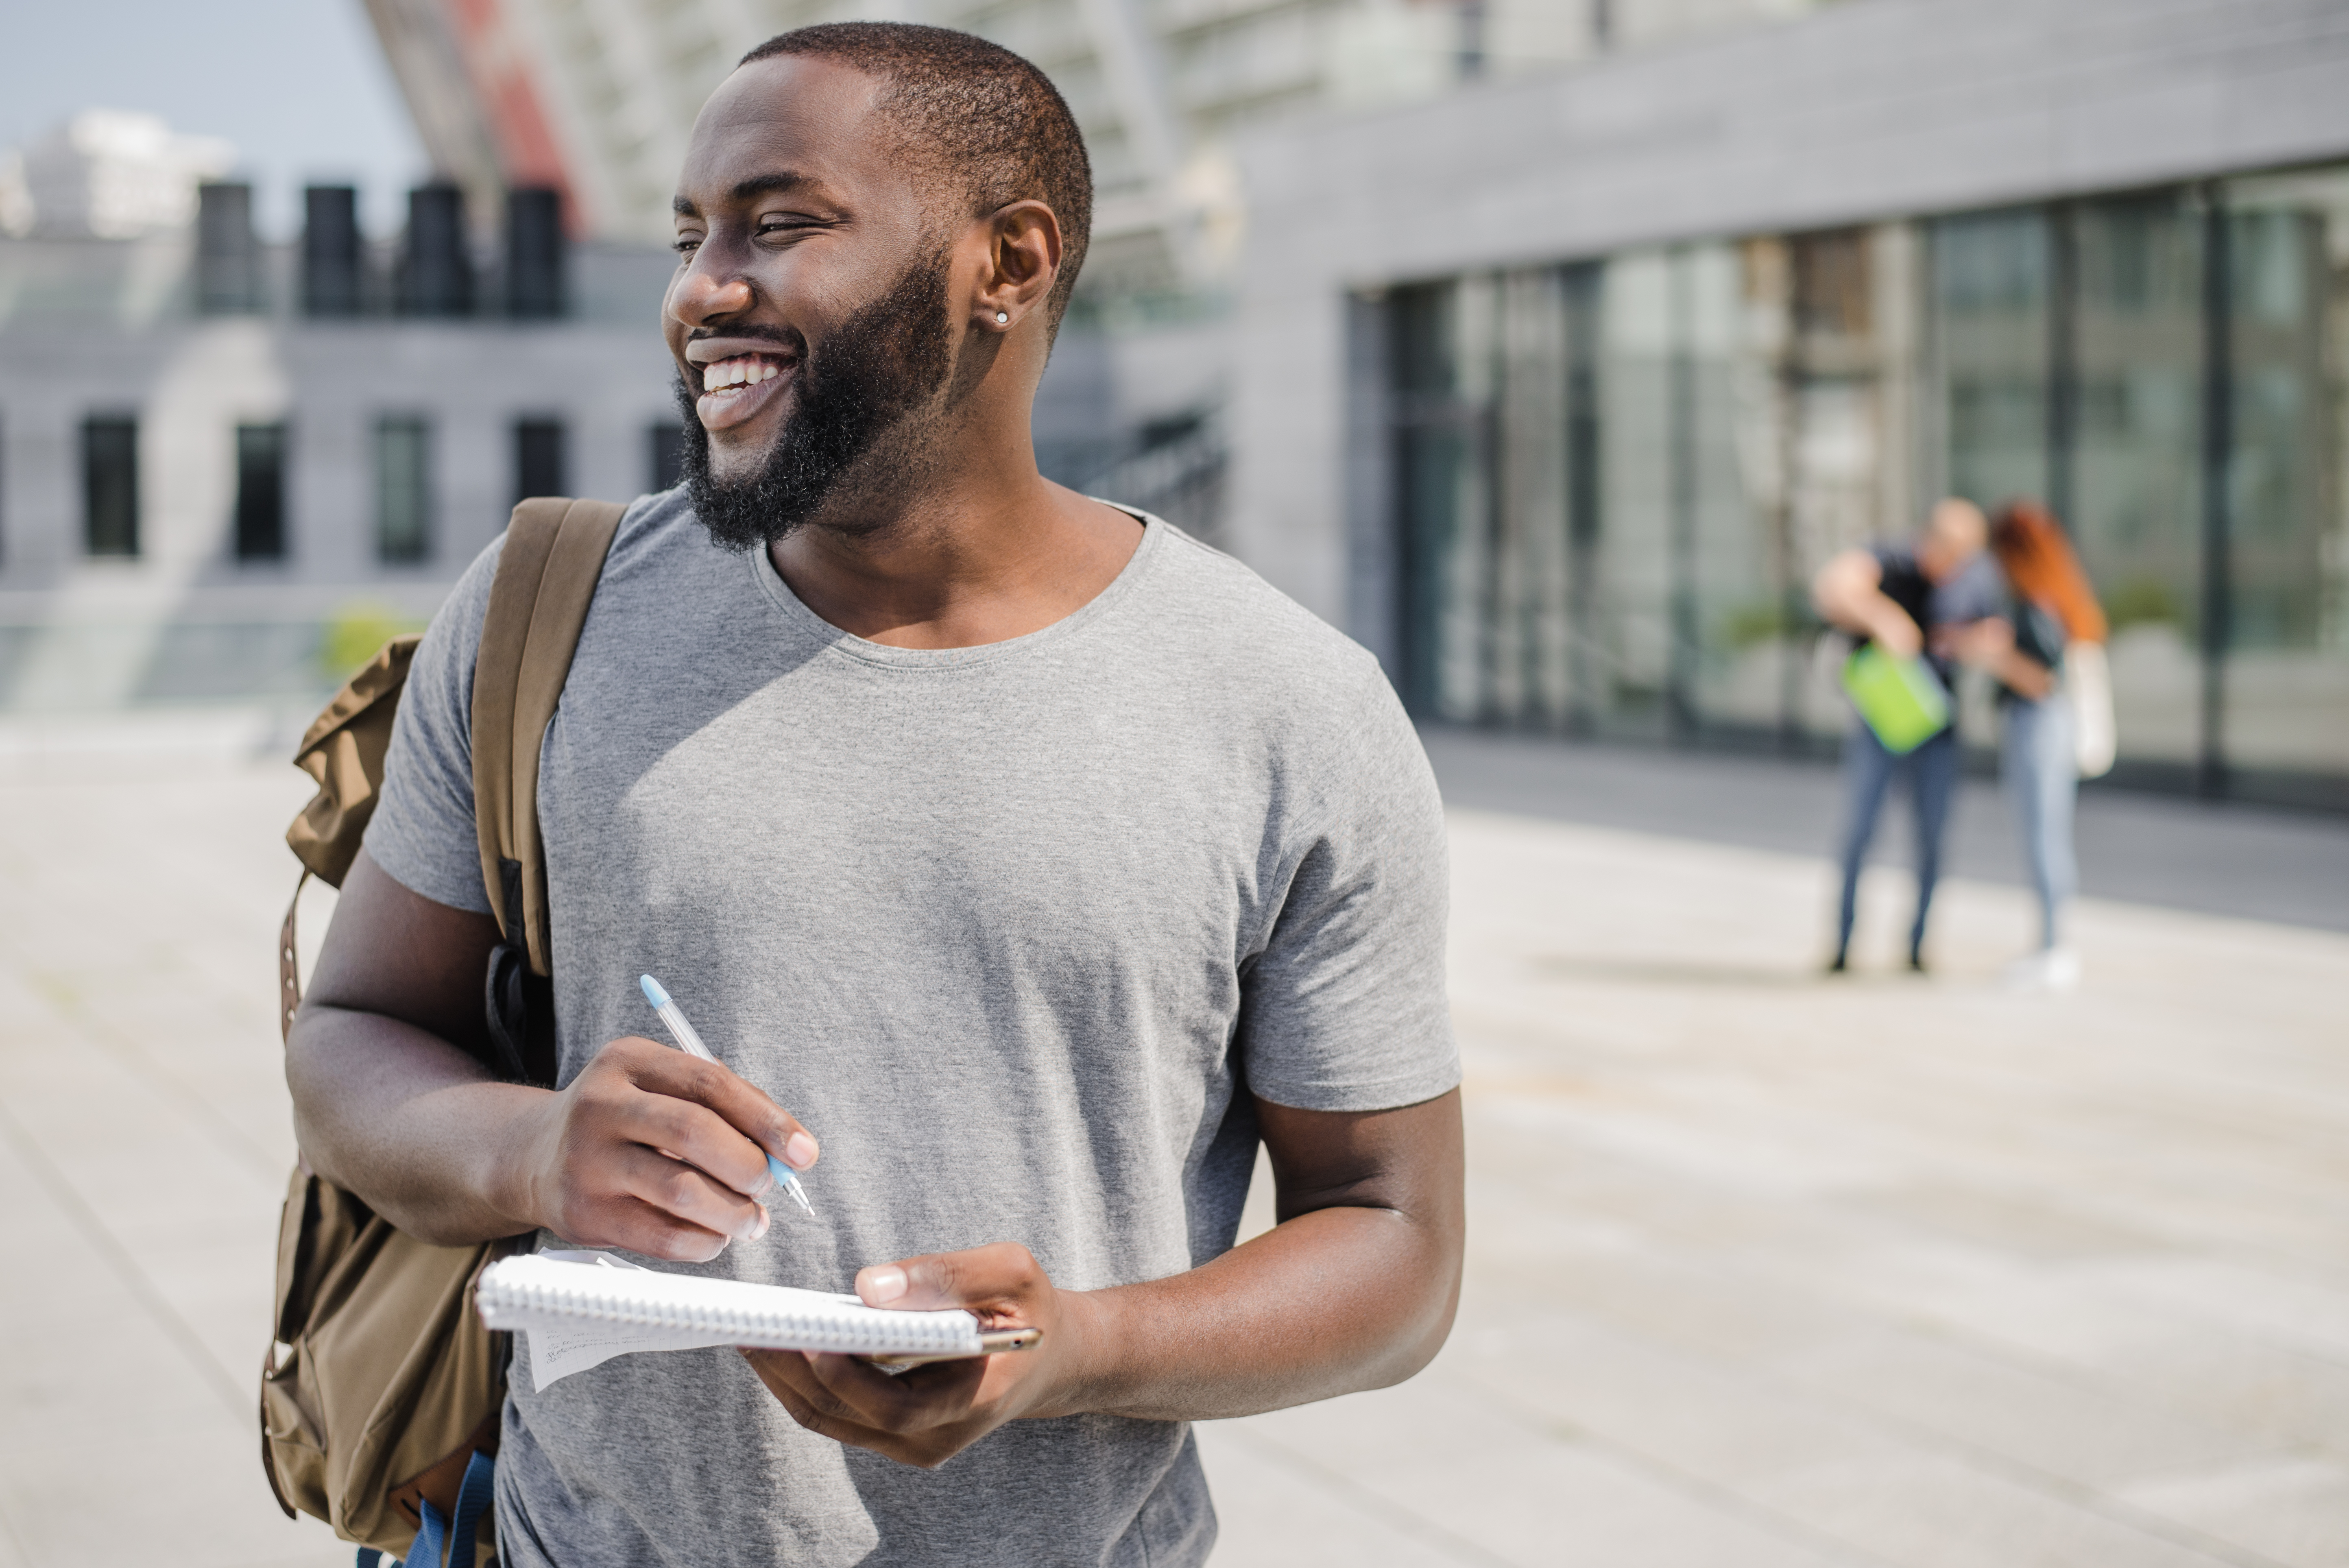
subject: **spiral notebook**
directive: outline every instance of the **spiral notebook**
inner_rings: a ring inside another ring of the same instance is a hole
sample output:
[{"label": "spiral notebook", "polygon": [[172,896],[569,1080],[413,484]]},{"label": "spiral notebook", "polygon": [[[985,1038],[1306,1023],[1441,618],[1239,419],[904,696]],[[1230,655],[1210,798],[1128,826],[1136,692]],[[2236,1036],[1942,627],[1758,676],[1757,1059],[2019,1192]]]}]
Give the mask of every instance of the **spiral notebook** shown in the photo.
[{"label": "spiral notebook", "polygon": [[966,1311],[899,1311],[869,1307],[854,1296],[652,1271],[602,1252],[549,1252],[499,1260],[483,1272],[476,1291],[477,1306],[487,1327],[525,1335],[534,1387],[543,1390],[562,1378],[622,1354],[729,1346],[823,1351],[864,1356],[948,1357],[985,1353],[977,1317]]}]

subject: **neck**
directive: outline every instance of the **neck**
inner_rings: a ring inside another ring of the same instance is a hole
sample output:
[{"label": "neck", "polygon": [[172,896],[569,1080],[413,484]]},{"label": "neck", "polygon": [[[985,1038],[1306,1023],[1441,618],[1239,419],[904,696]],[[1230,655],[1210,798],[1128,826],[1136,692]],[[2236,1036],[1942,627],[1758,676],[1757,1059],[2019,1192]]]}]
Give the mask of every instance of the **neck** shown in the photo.
[{"label": "neck", "polygon": [[[876,480],[848,497],[846,505],[768,548],[776,569],[797,597],[823,621],[867,640],[899,647],[940,649],[986,645],[1039,631],[1081,608],[1113,581],[1141,541],[1134,519],[1046,480],[1037,471],[1023,405],[1016,420],[983,417],[955,420],[923,443],[932,460],[875,453]],[[894,468],[898,484],[876,470]]]}]

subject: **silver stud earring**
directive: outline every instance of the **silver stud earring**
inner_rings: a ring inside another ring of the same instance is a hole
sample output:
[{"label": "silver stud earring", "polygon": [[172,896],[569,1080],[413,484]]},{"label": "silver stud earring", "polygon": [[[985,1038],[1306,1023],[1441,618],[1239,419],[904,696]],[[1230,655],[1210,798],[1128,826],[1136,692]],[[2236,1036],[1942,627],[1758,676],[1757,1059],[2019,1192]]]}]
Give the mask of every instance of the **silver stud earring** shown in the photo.
[{"label": "silver stud earring", "polygon": [[1008,324],[1009,319],[1007,312],[999,310],[994,318],[999,325]]}]

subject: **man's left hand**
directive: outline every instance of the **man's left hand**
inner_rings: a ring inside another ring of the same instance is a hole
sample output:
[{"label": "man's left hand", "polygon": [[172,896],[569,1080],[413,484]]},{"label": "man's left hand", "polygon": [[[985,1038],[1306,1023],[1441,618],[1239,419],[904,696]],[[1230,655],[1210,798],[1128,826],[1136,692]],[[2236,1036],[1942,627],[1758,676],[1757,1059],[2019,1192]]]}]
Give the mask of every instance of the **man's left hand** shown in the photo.
[{"label": "man's left hand", "polygon": [[1082,1293],[1060,1293],[1024,1245],[999,1243],[967,1251],[924,1256],[861,1270],[856,1292],[868,1305],[900,1310],[968,1309],[986,1330],[1030,1326],[1042,1332],[1034,1349],[923,1366],[892,1377],[857,1357],[843,1355],[745,1348],[740,1352],[798,1424],[821,1435],[923,1468],[935,1468],[1009,1419],[1061,1414],[1082,1353],[1085,1321]]}]

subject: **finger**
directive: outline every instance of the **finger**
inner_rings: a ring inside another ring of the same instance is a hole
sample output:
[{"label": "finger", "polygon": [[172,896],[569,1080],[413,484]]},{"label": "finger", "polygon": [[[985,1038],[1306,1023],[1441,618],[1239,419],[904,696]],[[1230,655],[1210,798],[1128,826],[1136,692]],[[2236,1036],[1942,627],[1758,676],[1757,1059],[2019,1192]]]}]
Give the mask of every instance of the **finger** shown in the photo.
[{"label": "finger", "polygon": [[959,1429],[943,1428],[915,1435],[865,1425],[819,1395],[812,1395],[800,1375],[807,1370],[807,1358],[798,1352],[758,1350],[745,1347],[740,1352],[770,1391],[802,1428],[838,1442],[875,1451],[902,1463],[933,1469],[984,1432],[968,1424]]},{"label": "finger", "polygon": [[616,1194],[584,1207],[582,1221],[556,1233],[574,1245],[616,1248],[669,1261],[700,1263],[717,1257],[729,1243],[729,1237],[678,1218],[626,1194]]},{"label": "finger", "polygon": [[998,1315],[1011,1313],[1041,1284],[1042,1273],[1027,1248],[1017,1243],[1003,1243],[951,1253],[926,1255],[861,1269],[856,1281],[858,1295],[869,1305],[903,1310],[933,1310],[963,1307]]},{"label": "finger", "polygon": [[[770,1153],[798,1171],[812,1166],[821,1155],[818,1142],[801,1122],[761,1090],[721,1064],[708,1062],[636,1036],[613,1042],[605,1048],[630,1081],[649,1093],[698,1104],[759,1149],[758,1172],[749,1172],[750,1184],[737,1189],[755,1193],[766,1190],[764,1159]],[[731,1181],[731,1171],[712,1171]]]},{"label": "finger", "polygon": [[647,1148],[630,1145],[619,1150],[613,1173],[618,1191],[676,1220],[726,1238],[750,1240],[764,1233],[770,1221],[763,1208],[688,1163],[671,1159]]},{"label": "finger", "polygon": [[985,1357],[933,1364],[892,1377],[860,1358],[841,1355],[806,1353],[806,1373],[794,1383],[812,1399],[819,1390],[833,1413],[873,1429],[907,1434],[922,1432],[968,1419],[977,1400],[986,1365]]}]

